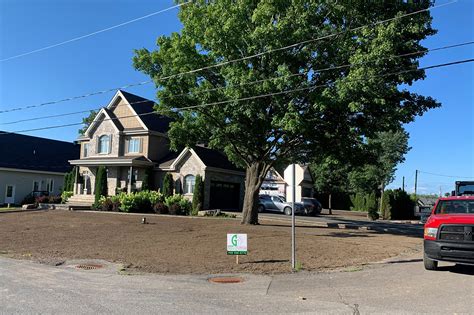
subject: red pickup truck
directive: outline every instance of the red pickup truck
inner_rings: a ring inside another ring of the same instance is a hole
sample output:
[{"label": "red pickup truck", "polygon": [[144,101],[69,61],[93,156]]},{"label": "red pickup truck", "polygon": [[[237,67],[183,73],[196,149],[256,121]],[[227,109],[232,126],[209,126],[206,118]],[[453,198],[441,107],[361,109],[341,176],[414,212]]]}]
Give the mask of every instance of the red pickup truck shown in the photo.
[{"label": "red pickup truck", "polygon": [[474,196],[450,196],[452,197],[439,198],[434,206],[430,216],[424,226],[424,267],[428,270],[437,270],[438,266],[438,261],[444,261],[462,264],[474,265]]}]

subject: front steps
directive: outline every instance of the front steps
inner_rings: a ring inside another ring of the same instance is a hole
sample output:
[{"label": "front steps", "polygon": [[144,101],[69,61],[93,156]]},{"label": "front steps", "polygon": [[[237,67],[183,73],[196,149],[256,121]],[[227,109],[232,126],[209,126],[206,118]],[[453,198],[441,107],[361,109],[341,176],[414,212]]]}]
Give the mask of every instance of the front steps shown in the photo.
[{"label": "front steps", "polygon": [[95,199],[94,195],[72,195],[74,196],[70,197],[66,203],[67,208],[70,210],[91,210],[94,203]]}]

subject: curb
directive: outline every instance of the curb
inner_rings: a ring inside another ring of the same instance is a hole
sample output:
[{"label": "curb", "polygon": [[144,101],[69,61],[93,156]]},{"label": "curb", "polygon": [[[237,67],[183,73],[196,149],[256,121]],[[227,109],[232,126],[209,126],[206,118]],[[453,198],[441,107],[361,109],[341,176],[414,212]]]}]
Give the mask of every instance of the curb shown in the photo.
[{"label": "curb", "polygon": [[47,211],[52,209],[44,208],[40,208],[42,209],[28,209],[12,210],[4,211],[0,211],[0,215],[6,213],[13,213],[28,212],[43,211]]}]

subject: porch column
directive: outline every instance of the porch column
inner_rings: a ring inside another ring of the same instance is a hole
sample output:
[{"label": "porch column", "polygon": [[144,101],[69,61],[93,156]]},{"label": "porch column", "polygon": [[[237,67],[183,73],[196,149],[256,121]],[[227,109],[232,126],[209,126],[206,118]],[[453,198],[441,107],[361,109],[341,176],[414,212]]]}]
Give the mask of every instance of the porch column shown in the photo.
[{"label": "porch column", "polygon": [[132,190],[132,186],[133,170],[133,166],[130,166],[129,171],[129,176],[128,181],[127,192],[130,194]]},{"label": "porch column", "polygon": [[78,167],[74,166],[75,171],[76,170],[74,175],[75,175],[74,183],[73,188],[73,193],[74,195],[78,194],[77,191],[78,191],[77,184],[77,180],[78,176],[77,175],[78,171]]}]

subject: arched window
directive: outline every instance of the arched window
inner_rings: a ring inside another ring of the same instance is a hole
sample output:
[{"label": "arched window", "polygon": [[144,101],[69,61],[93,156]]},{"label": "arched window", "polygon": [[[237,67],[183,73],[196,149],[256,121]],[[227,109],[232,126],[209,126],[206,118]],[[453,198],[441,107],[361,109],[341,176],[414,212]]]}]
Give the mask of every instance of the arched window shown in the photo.
[{"label": "arched window", "polygon": [[185,194],[190,194],[194,192],[195,178],[195,176],[193,175],[188,175],[184,177],[183,189]]},{"label": "arched window", "polygon": [[109,153],[110,143],[110,138],[108,135],[104,135],[99,137],[98,146],[98,153]]}]

